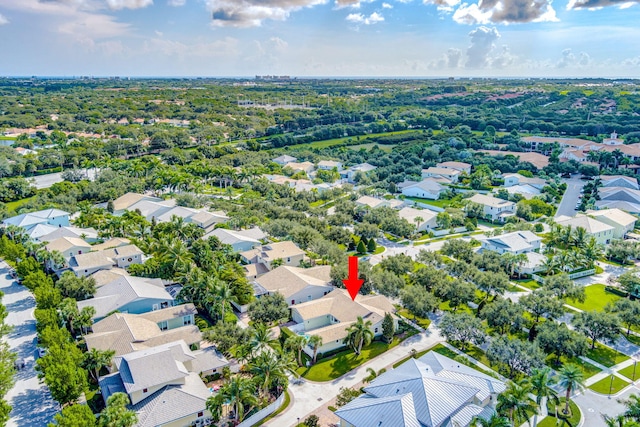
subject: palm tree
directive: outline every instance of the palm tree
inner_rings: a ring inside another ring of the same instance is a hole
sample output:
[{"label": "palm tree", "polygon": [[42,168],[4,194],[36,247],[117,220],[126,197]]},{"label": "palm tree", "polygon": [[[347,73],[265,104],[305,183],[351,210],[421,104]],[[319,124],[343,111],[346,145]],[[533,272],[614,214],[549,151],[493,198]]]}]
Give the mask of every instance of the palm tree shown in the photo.
[{"label": "palm tree", "polygon": [[[536,369],[532,372],[531,379],[531,386],[532,392],[536,397],[536,403],[540,409],[543,399],[546,399],[553,402],[557,405],[559,401],[556,391],[552,387],[558,381],[552,375],[551,369],[547,367],[540,369]],[[534,417],[534,427],[537,425],[538,410]]]},{"label": "palm tree", "polygon": [[579,248],[583,248],[586,245],[587,241],[587,233],[585,228],[581,227],[577,227],[573,232],[573,242],[575,246]]},{"label": "palm tree", "polygon": [[297,352],[297,361],[299,366],[303,366],[302,359],[302,352],[304,348],[309,342],[309,337],[302,335],[296,335],[289,336],[284,343],[284,347],[290,350]]},{"label": "palm tree", "polygon": [[317,353],[319,348],[323,345],[323,341],[321,337],[317,335],[313,335],[309,337],[309,345],[313,350],[313,361],[314,365],[316,363]]},{"label": "palm tree", "polygon": [[512,427],[511,421],[507,418],[494,413],[489,419],[487,419],[477,416],[472,419],[471,426],[478,427]]},{"label": "palm tree", "polygon": [[112,358],[115,354],[115,350],[107,350],[103,351],[95,348],[92,348],[91,350],[85,353],[84,366],[90,373],[93,379],[97,382],[98,380],[100,370],[104,367],[110,367]]},{"label": "palm tree", "polygon": [[636,421],[640,422],[640,396],[634,394],[630,395],[628,400],[622,401],[618,401],[626,406],[626,410],[623,415]]},{"label": "palm tree", "polygon": [[568,415],[569,411],[569,403],[572,390],[584,388],[584,373],[581,367],[575,364],[567,363],[558,372],[559,380],[559,384],[561,387],[566,389],[566,404],[563,413]]},{"label": "palm tree", "polygon": [[270,347],[270,344],[274,342],[272,331],[268,327],[265,323],[257,323],[252,326],[252,334],[249,341],[249,345],[251,346],[253,354],[258,354],[265,351],[269,351]]},{"label": "palm tree", "polygon": [[219,418],[222,406],[226,403],[234,407],[235,421],[241,422],[244,417],[245,409],[251,410],[257,403],[258,399],[255,393],[255,387],[251,378],[235,375],[225,382],[217,394],[209,398],[206,403],[207,408],[215,418]]},{"label": "palm tree", "polygon": [[107,398],[107,404],[104,410],[100,414],[98,421],[98,427],[130,427],[134,425],[138,422],[138,416],[136,412],[127,408],[130,403],[129,397],[126,393],[116,392]]},{"label": "palm tree", "polygon": [[517,383],[512,381],[508,382],[506,390],[498,396],[496,408],[497,412],[502,415],[506,414],[514,425],[520,425],[529,419],[530,415],[537,411],[537,407],[534,400],[530,396],[533,388],[527,378]]},{"label": "palm tree", "polygon": [[369,344],[372,340],[375,334],[371,331],[372,323],[370,320],[364,321],[362,317],[358,316],[356,323],[353,324],[346,328],[347,334],[343,342],[352,347],[357,355],[360,355],[363,346]]},{"label": "palm tree", "polygon": [[267,396],[272,383],[275,381],[281,383],[286,381],[287,359],[278,357],[274,354],[269,352],[263,352],[251,362],[249,370],[259,381],[262,396],[265,397]]},{"label": "palm tree", "polygon": [[623,415],[619,415],[614,417],[603,414],[602,413],[602,417],[607,427],[639,427],[640,425],[638,422],[629,419]]},{"label": "palm tree", "polygon": [[604,251],[602,247],[596,240],[594,237],[591,237],[586,244],[583,249],[583,255],[586,261],[589,268],[593,268],[595,264],[595,261],[603,257],[604,255]]}]

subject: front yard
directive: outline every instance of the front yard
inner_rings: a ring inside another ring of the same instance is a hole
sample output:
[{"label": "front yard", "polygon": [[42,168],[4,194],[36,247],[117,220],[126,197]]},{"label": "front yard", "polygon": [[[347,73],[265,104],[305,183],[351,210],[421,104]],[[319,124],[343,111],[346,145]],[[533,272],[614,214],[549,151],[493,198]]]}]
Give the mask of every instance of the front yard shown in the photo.
[{"label": "front yard", "polygon": [[630,383],[614,375],[610,375],[588,387],[592,391],[602,394],[615,394],[623,389],[629,385]]},{"label": "front yard", "polygon": [[604,311],[607,304],[612,303],[621,298],[621,297],[606,290],[606,286],[603,284],[595,284],[585,287],[586,298],[584,303],[572,300],[568,300],[566,304],[584,311]]}]

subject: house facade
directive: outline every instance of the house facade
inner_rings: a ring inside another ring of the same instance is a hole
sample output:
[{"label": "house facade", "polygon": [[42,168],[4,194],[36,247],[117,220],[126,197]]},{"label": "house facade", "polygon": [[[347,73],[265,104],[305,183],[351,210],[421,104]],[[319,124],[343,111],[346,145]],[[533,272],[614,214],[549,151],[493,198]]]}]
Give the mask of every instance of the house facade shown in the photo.
[{"label": "house facade", "polygon": [[423,180],[414,184],[409,185],[402,188],[401,192],[404,196],[408,197],[425,198],[423,199],[437,200],[440,196],[443,191],[445,191],[445,187],[433,179],[427,178]]},{"label": "house facade", "polygon": [[318,299],[326,295],[334,289],[331,280],[330,274],[331,270],[331,266],[319,266],[305,269],[297,267],[287,266],[283,265],[257,278],[254,283],[258,293],[263,294],[273,294],[277,293],[281,294],[290,306]]},{"label": "house facade", "polygon": [[484,217],[493,221],[504,222],[508,216],[515,216],[516,208],[516,204],[513,202],[497,198],[488,195],[476,194],[469,199],[472,202],[477,203],[483,206],[483,213]]},{"label": "house facade", "polygon": [[555,222],[559,225],[565,227],[570,227],[573,229],[582,228],[586,231],[586,235],[590,237],[594,237],[597,242],[602,245],[608,244],[614,237],[614,227],[589,216],[581,214],[577,214],[575,217],[561,216],[555,218]]}]

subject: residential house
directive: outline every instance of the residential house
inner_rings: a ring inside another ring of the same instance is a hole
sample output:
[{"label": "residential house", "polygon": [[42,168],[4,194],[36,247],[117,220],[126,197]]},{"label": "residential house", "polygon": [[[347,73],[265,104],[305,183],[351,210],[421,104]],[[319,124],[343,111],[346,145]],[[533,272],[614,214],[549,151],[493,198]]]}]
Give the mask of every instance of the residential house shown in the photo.
[{"label": "residential house", "polygon": [[410,207],[405,207],[398,211],[398,216],[406,220],[411,224],[416,226],[418,231],[429,231],[438,227],[436,222],[437,212],[426,209],[418,209]]},{"label": "residential house", "polygon": [[483,211],[484,217],[493,221],[504,222],[507,217],[515,215],[516,208],[516,204],[513,202],[497,198],[488,195],[476,194],[467,200],[477,203],[483,206]]},{"label": "residential house", "polygon": [[526,252],[527,260],[522,264],[516,266],[515,271],[521,274],[535,274],[546,270],[545,264],[547,261],[547,257],[544,255],[537,252]]},{"label": "residential house", "polygon": [[411,185],[405,186],[401,189],[402,194],[408,197],[425,198],[423,199],[437,200],[440,196],[443,191],[445,191],[445,187],[431,178],[428,178],[421,181]]},{"label": "residential house", "polygon": [[510,187],[518,185],[528,185],[540,190],[546,185],[546,180],[541,178],[531,177],[526,177],[520,174],[516,173],[503,174],[504,182],[504,187]]},{"label": "residential house", "polygon": [[[357,295],[353,301],[345,289],[335,289],[335,290],[316,300],[294,305],[291,308],[292,318],[297,324],[289,328],[295,333],[309,335],[319,335],[324,342],[317,352],[322,353],[344,347],[343,339],[347,336],[346,329],[357,321],[357,317],[361,317],[366,321],[372,321],[371,330],[376,337],[382,335],[382,323],[385,313],[395,313],[395,307],[386,297],[379,295]],[[304,350],[309,355],[313,355],[313,349],[307,346]],[[394,318],[397,328],[397,319],[394,314]]]},{"label": "residential house", "polygon": [[280,293],[290,306],[301,303],[318,299],[332,291],[334,288],[331,282],[330,274],[331,270],[331,266],[319,266],[305,269],[283,265],[261,276],[255,280],[254,285],[257,291],[255,295],[273,294]]},{"label": "residential house", "polygon": [[175,207],[175,200],[171,199],[158,201],[144,199],[137,202],[131,205],[128,210],[132,211],[136,211],[140,213],[147,221],[158,221],[158,217]]},{"label": "residential house", "polygon": [[626,235],[634,230],[637,219],[638,218],[619,209],[613,208],[614,209],[594,210],[589,210],[585,214],[601,222],[609,225],[613,227],[613,238],[618,239],[623,239]]},{"label": "residential house", "polygon": [[131,244],[130,240],[125,238],[119,237],[115,237],[107,240],[102,243],[93,245],[92,247],[94,251],[102,251],[108,249],[125,246]]},{"label": "residential house", "polygon": [[[66,265],[72,257],[83,253],[90,252],[92,248],[90,244],[81,239],[73,237],[62,237],[51,241],[45,245],[45,249],[49,252],[57,251],[57,252],[61,253],[65,260]],[[64,267],[64,265],[53,265],[51,261],[47,261],[47,268],[53,270],[57,270]]]},{"label": "residential house", "polygon": [[530,231],[516,231],[513,232],[491,237],[480,238],[481,246],[481,250],[488,250],[498,252],[499,254],[508,253],[516,255],[540,250],[542,238]]},{"label": "residential house", "polygon": [[69,219],[70,213],[57,209],[46,209],[40,211],[22,214],[2,220],[3,226],[11,225],[23,228],[27,232],[37,225],[40,224],[45,224],[57,227],[62,227],[70,225]]},{"label": "residential house", "polygon": [[390,207],[396,209],[404,204],[404,202],[400,200],[394,199],[387,199],[368,196],[362,196],[354,202],[357,206],[366,206],[371,208]]},{"label": "residential house", "polygon": [[604,187],[620,187],[638,190],[640,189],[637,179],[632,177],[621,175],[611,175],[609,176],[605,175],[600,176],[601,186]]},{"label": "residential house", "polygon": [[356,175],[360,172],[361,174],[365,174],[371,171],[376,169],[376,167],[368,163],[364,163],[356,165],[349,168],[345,171],[341,172],[341,176],[343,173],[349,183],[355,183]]},{"label": "residential house", "polygon": [[330,171],[334,169],[334,167],[337,171],[341,171],[343,169],[343,165],[341,162],[337,161],[325,160],[323,160],[318,162],[318,164],[317,169],[322,170],[326,170]]},{"label": "residential house", "polygon": [[422,178],[438,177],[446,179],[451,183],[456,183],[461,173],[459,170],[450,168],[442,167],[430,167],[427,169],[422,169]]},{"label": "residential house", "polygon": [[364,388],[364,394],[338,409],[335,414],[340,418],[340,427],[364,427],[397,426],[416,427],[475,426],[474,417],[489,419],[495,412],[493,406],[499,394],[505,391],[506,387],[503,382],[435,352],[431,351],[418,359],[411,358],[401,365],[380,375]]},{"label": "residential house", "polygon": [[283,167],[290,168],[295,173],[299,172],[303,172],[307,174],[309,174],[315,170],[315,167],[313,163],[309,162],[289,162]]},{"label": "residential house", "polygon": [[136,427],[173,427],[209,425],[211,421],[211,414],[206,408],[206,402],[213,392],[204,384],[197,370],[201,369],[197,357],[182,340],[172,343],[138,351],[114,358],[114,364],[118,372],[100,378],[100,390],[105,401],[116,392],[127,393],[131,402],[130,409],[136,412],[138,419]]},{"label": "residential house", "polygon": [[235,252],[241,252],[248,251],[260,245],[262,240],[266,239],[266,235],[259,227],[253,227],[253,228],[242,230],[234,230],[219,228],[213,230],[203,236],[203,239],[207,239],[210,237],[217,237],[221,243],[231,245]]},{"label": "residential house", "polygon": [[289,163],[296,162],[297,162],[297,158],[287,155],[282,155],[273,159],[272,160],[272,161],[282,166],[283,166]]},{"label": "residential house", "polygon": [[30,239],[42,242],[50,242],[61,237],[80,238],[88,243],[92,243],[98,241],[98,234],[96,230],[92,228],[80,228],[73,226],[66,226],[62,227],[45,224],[38,224],[28,232]]},{"label": "residential house", "polygon": [[109,350],[115,351],[115,356],[121,356],[136,351],[181,340],[190,346],[199,346],[202,336],[201,332],[195,324],[195,315],[197,311],[194,305],[190,303],[182,305],[174,306],[142,314],[116,313],[110,315],[92,325],[92,333],[84,336],[88,349]]},{"label": "residential house", "polygon": [[640,190],[633,189],[625,187],[603,187],[598,189],[598,194],[600,198],[600,201],[624,201],[626,202],[640,204]]},{"label": "residential house", "polygon": [[188,222],[195,224],[201,228],[208,230],[212,230],[215,226],[219,224],[225,223],[230,219],[224,212],[220,211],[214,211],[212,212],[202,210],[188,218]]},{"label": "residential house", "polygon": [[575,217],[561,216],[555,218],[556,223],[564,227],[570,227],[573,229],[581,228],[585,229],[587,236],[593,236],[599,244],[608,244],[614,237],[614,227],[589,216],[581,214],[577,214]]},{"label": "residential house", "polygon": [[526,162],[530,163],[540,170],[549,165],[549,157],[539,153],[533,152],[517,152],[511,151],[489,150],[476,150],[479,152],[485,153],[489,155],[498,157],[513,156],[518,159],[522,162]]},{"label": "residential house", "polygon": [[268,271],[272,270],[272,263],[276,260],[282,260],[283,265],[294,266],[299,266],[304,259],[305,255],[304,251],[291,241],[281,241],[283,242],[271,243],[240,253],[241,261],[247,264],[259,264],[266,268]]},{"label": "residential house", "polygon": [[[98,271],[115,267],[125,268],[132,264],[143,264],[143,252],[134,245],[129,244],[101,250],[73,255],[69,261],[69,266],[74,273],[78,276],[88,276]],[[93,249],[97,249],[94,245]]]},{"label": "residential house", "polygon": [[601,210],[612,209],[619,209],[623,211],[637,215],[640,214],[640,203],[636,203],[624,201],[614,200],[598,200],[595,204],[596,208]]},{"label": "residential house", "polygon": [[135,210],[132,206],[141,201],[161,202],[164,200],[160,198],[138,193],[129,192],[125,194],[112,201],[113,207],[113,214],[117,216],[121,215],[125,212],[129,210]]},{"label": "residential house", "polygon": [[79,310],[86,306],[93,306],[96,311],[94,322],[101,319],[116,311],[123,313],[141,314],[170,307],[174,302],[174,298],[167,292],[161,279],[153,279],[124,275],[97,288],[94,297],[77,303]]},{"label": "residential house", "polygon": [[455,161],[449,161],[447,162],[442,162],[437,164],[436,166],[440,168],[447,168],[457,170],[460,172],[464,172],[468,175],[472,173],[471,172],[472,165],[468,163]]}]

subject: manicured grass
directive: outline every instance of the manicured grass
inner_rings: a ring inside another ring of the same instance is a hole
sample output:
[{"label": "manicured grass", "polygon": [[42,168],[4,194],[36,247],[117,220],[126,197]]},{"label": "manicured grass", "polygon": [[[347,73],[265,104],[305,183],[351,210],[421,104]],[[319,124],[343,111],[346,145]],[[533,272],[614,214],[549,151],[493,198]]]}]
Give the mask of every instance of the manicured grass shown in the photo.
[{"label": "manicured grass", "polygon": [[365,144],[351,145],[347,147],[352,150],[360,150],[362,149],[369,150],[375,146],[379,146],[377,147],[382,151],[386,152],[390,152],[394,149],[393,148],[397,146],[397,144],[384,144],[384,145],[376,143],[367,143]]},{"label": "manicured grass", "polygon": [[569,305],[585,311],[604,311],[606,305],[620,299],[622,297],[606,291],[604,284],[593,284],[585,288],[585,292],[586,298],[584,303],[572,300],[568,300],[567,303]]},{"label": "manicured grass", "polygon": [[[449,301],[445,301],[439,304],[439,309],[443,311],[445,311],[452,312],[452,308],[450,306]],[[465,304],[459,305],[456,312],[464,312],[473,313],[473,311],[470,307]]]},{"label": "manicured grass", "polygon": [[411,200],[420,203],[422,203],[442,208],[445,208],[450,206],[452,201],[449,199],[441,199],[435,200],[427,199],[412,197],[407,197],[407,200]]},{"label": "manicured grass", "polygon": [[35,198],[35,196],[30,197],[22,199],[11,202],[8,202],[5,204],[8,212],[16,210],[23,205],[27,203]]},{"label": "manicured grass", "polygon": [[629,385],[630,383],[614,375],[613,378],[613,383],[611,380],[611,376],[608,376],[601,380],[595,383],[588,387],[592,391],[603,394],[615,394],[623,389]]},{"label": "manicured grass", "polygon": [[402,309],[397,312],[397,314],[411,320],[420,326],[425,329],[429,327],[431,320],[427,318],[424,318],[416,316],[407,309]]},{"label": "manicured grass", "polygon": [[349,140],[354,141],[359,141],[364,144],[368,140],[374,137],[379,137],[395,135],[411,133],[415,133],[417,134],[421,131],[411,130],[405,130],[401,131],[389,132],[375,134],[371,134],[363,136],[351,136],[340,138],[312,142],[308,144],[301,144],[301,146],[306,146],[314,148],[324,148],[349,142]]},{"label": "manicured grass", "polygon": [[551,403],[547,405],[549,415],[538,423],[538,427],[553,427],[560,426],[577,427],[581,419],[581,412],[575,403],[570,400],[569,404],[571,415],[568,419],[564,417],[561,411],[563,411],[566,400],[563,396],[560,400],[560,403],[557,407],[557,411],[559,418],[555,418],[556,412],[556,406]]},{"label": "manicured grass", "polygon": [[556,356],[548,356],[545,360],[545,364],[552,368],[557,370],[563,365],[567,363],[575,364],[581,367],[583,371],[585,380],[601,372],[599,368],[592,364],[584,361],[577,357],[572,358],[568,358],[563,356],[560,360],[560,365],[556,364]]},{"label": "manicured grass", "polygon": [[531,290],[535,290],[541,287],[539,283],[534,280],[514,280],[513,282],[519,285]]},{"label": "manicured grass", "polygon": [[636,365],[634,368],[634,364],[631,365],[618,371],[618,373],[633,381],[634,381],[640,377],[640,366]]},{"label": "manicured grass", "polygon": [[596,349],[589,349],[586,355],[589,358],[605,366],[610,367],[629,359],[629,357],[611,348],[598,344],[596,344]]},{"label": "manicured grass", "polygon": [[375,341],[368,346],[363,348],[360,355],[357,357],[353,350],[349,349],[340,352],[333,356],[326,359],[319,360],[316,364],[310,367],[301,367],[296,370],[297,373],[308,380],[320,382],[333,380],[339,377],[392,348],[399,344],[399,340],[394,337],[393,343],[389,344],[379,341]]}]

